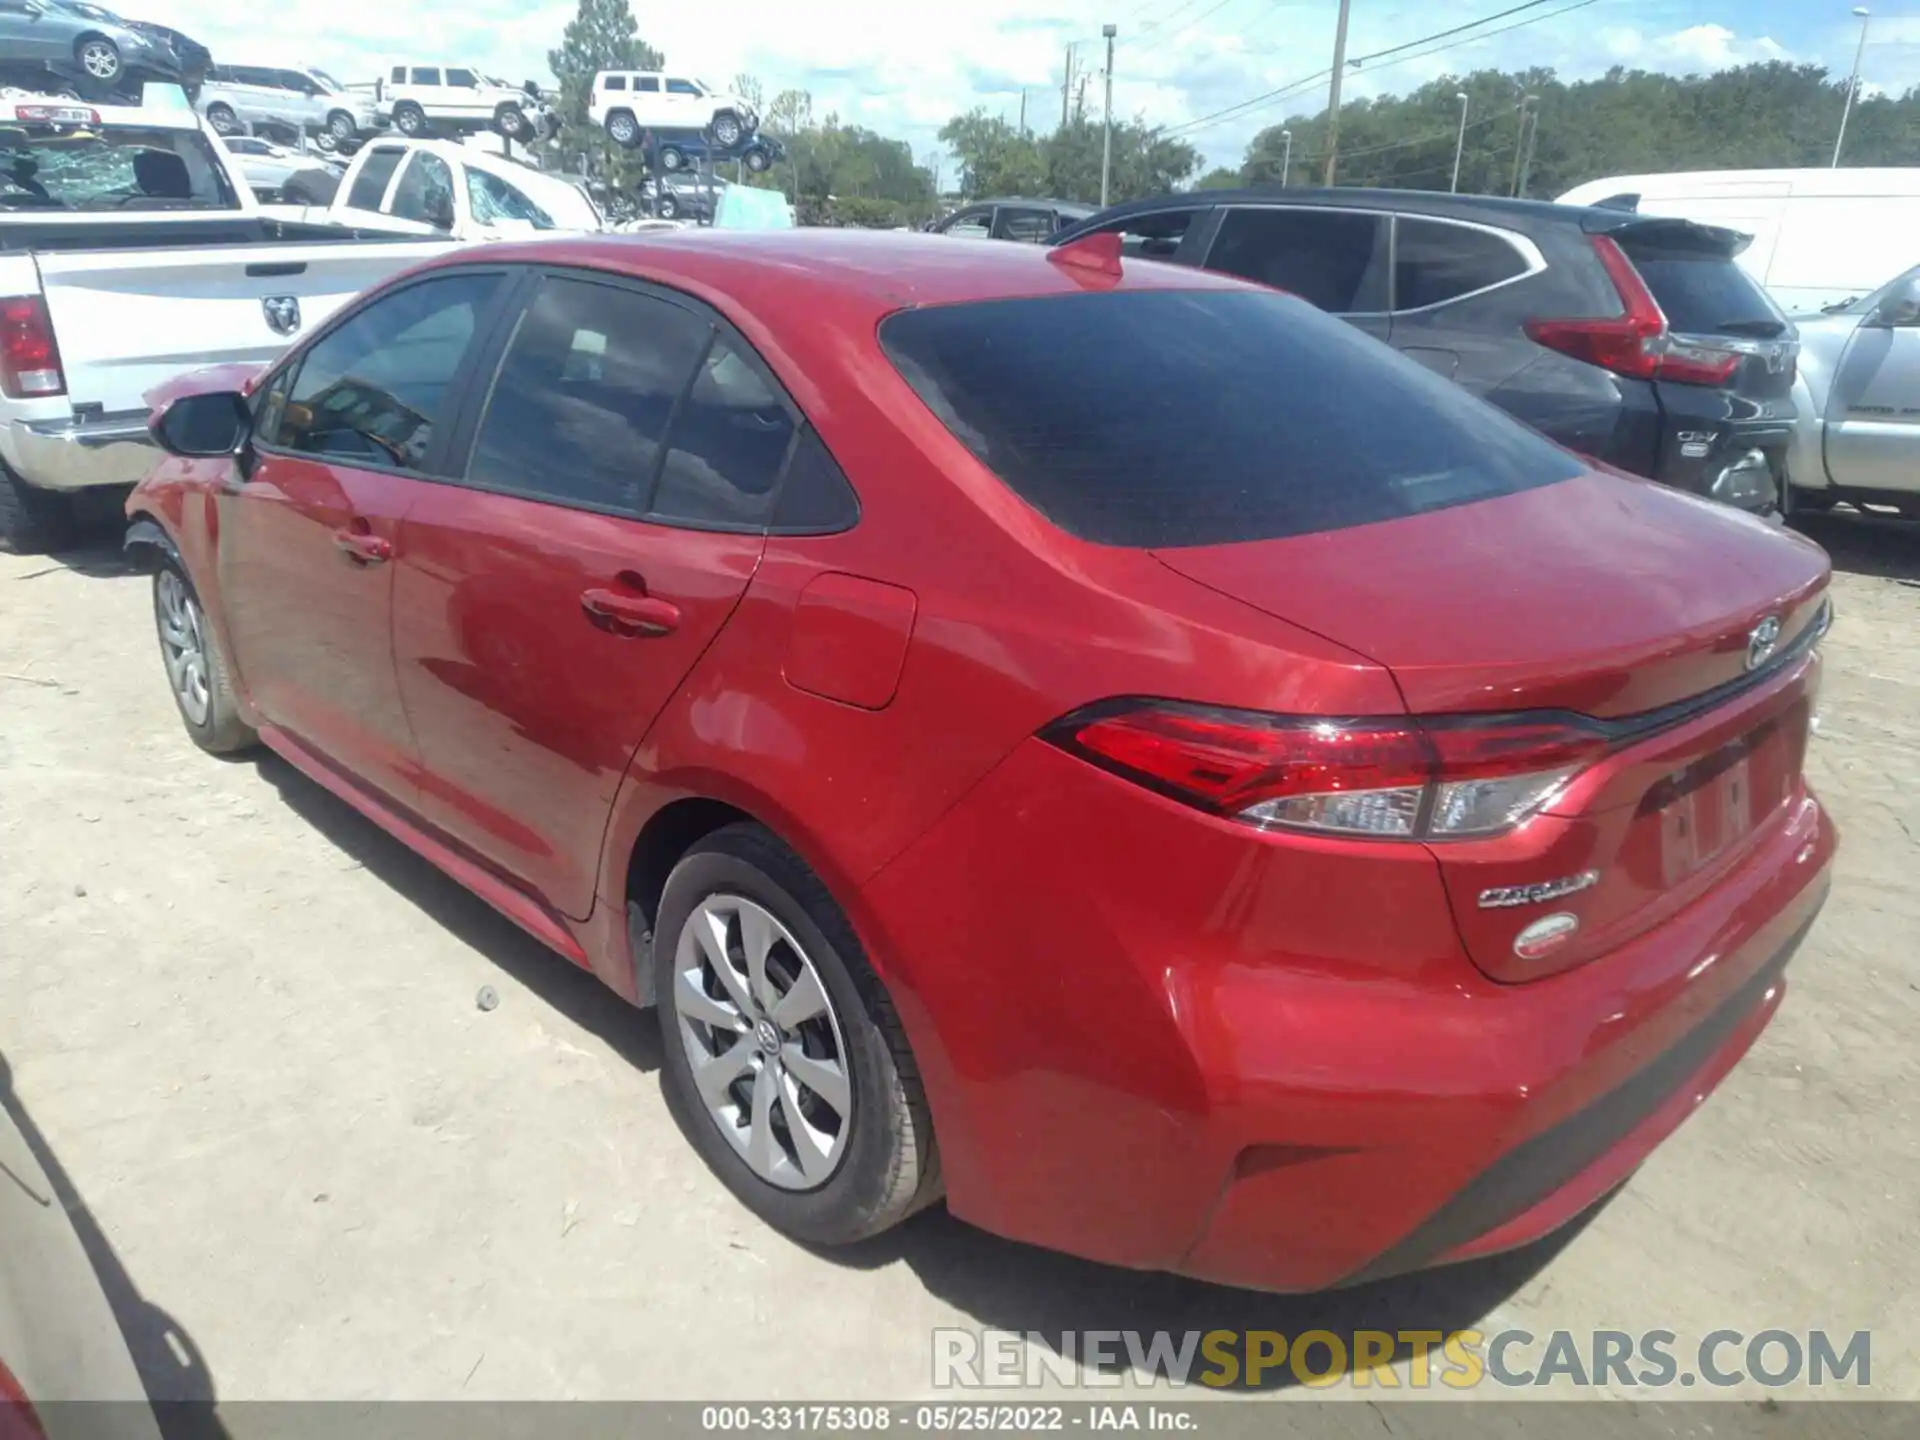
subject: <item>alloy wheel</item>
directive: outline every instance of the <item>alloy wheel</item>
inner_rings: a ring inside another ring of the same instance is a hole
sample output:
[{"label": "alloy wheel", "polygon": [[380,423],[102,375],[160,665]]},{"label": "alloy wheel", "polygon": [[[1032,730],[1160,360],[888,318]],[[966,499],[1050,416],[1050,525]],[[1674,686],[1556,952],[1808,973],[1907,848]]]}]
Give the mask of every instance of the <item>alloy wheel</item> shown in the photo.
[{"label": "alloy wheel", "polygon": [[689,916],[677,939],[671,1000],[695,1088],[708,1117],[756,1177],[783,1190],[811,1190],[829,1181],[844,1155],[853,1120],[853,1092],[842,1028],[820,973],[792,933],[766,908],[740,895],[713,894],[704,899]]},{"label": "alloy wheel", "polygon": [[79,54],[80,63],[90,76],[100,80],[111,80],[118,75],[120,68],[120,57],[116,48],[106,40],[97,39],[86,42],[81,48]]},{"label": "alloy wheel", "polygon": [[164,570],[157,583],[159,634],[167,675],[184,714],[195,726],[206,725],[211,709],[211,692],[204,620],[196,599],[177,574]]}]

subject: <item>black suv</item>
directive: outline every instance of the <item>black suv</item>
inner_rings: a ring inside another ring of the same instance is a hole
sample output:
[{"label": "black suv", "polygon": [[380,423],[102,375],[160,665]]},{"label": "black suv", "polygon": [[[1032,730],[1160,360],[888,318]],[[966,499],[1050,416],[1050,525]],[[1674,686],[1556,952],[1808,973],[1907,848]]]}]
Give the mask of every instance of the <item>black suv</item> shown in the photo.
[{"label": "black suv", "polygon": [[1734,260],[1747,238],[1732,231],[1621,210],[1405,191],[1288,189],[1203,192],[1138,201],[1108,209],[1058,233],[1055,246],[1101,232],[1120,233],[1123,254],[1228,272],[1285,290],[1342,317],[1581,454],[1663,483],[1761,513],[1777,512],[1794,411],[1791,395],[1798,347],[1791,324]]}]

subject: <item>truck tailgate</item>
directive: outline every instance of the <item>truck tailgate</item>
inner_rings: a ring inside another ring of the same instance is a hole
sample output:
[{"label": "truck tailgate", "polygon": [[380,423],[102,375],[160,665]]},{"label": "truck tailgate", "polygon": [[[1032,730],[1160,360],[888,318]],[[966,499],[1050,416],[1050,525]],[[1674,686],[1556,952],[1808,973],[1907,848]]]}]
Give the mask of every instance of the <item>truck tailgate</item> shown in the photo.
[{"label": "truck tailgate", "polygon": [[[35,256],[71,399],[75,406],[98,405],[108,414],[140,409],[144,392],[184,369],[233,361],[267,362],[365,288],[405,268],[447,251],[449,241],[347,241],[231,247],[45,252]],[[299,326],[281,334],[269,323],[266,300],[285,297],[298,301]]]}]

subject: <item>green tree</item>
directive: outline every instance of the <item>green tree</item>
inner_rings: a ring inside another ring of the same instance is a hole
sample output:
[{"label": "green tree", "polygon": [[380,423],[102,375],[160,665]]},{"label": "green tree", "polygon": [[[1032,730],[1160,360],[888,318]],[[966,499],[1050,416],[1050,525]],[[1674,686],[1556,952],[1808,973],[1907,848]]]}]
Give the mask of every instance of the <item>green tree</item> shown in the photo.
[{"label": "green tree", "polygon": [[637,37],[637,24],[628,0],[580,0],[575,17],[565,26],[560,47],[548,52],[548,65],[559,83],[558,113],[565,124],[557,143],[567,153],[586,152],[590,171],[596,171],[617,189],[631,190],[645,170],[638,152],[624,152],[587,118],[594,74],[607,69],[659,69],[665,64],[664,54]]},{"label": "green tree", "polygon": [[937,133],[957,158],[960,166],[959,190],[968,197],[1042,195],[1048,179],[1048,165],[1038,142],[1001,117],[988,115],[984,108],[978,107],[952,119]]},{"label": "green tree", "polygon": [[1241,186],[1243,182],[1240,171],[1221,166],[1210,170],[1197,181],[1194,188],[1202,190],[1223,189],[1231,189]]}]

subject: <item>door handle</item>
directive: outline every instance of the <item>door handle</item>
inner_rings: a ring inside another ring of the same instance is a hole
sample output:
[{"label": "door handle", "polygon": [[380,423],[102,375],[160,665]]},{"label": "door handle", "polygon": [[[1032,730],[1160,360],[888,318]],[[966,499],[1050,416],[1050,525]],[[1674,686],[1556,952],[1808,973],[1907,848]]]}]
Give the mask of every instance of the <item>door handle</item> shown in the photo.
[{"label": "door handle", "polygon": [[603,588],[592,588],[581,595],[582,608],[591,616],[607,621],[618,631],[641,638],[664,635],[676,629],[681,621],[681,611],[672,602],[652,596],[626,594]]},{"label": "door handle", "polygon": [[390,559],[392,554],[392,545],[389,540],[364,531],[341,527],[332,534],[335,545],[351,559],[364,564],[382,563]]}]

